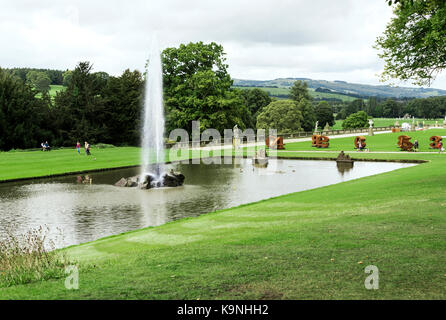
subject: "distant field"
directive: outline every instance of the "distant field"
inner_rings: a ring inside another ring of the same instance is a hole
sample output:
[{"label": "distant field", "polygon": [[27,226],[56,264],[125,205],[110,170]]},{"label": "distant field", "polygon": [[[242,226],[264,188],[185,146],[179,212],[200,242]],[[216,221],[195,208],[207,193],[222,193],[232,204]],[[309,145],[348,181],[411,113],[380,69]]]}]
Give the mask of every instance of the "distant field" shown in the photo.
[{"label": "distant field", "polygon": [[[62,91],[66,89],[66,87],[62,85],[50,85],[50,89],[49,93],[50,97],[54,99],[54,96],[55,98],[57,92]],[[35,96],[41,98],[41,93],[40,93]]]},{"label": "distant field", "polygon": [[[411,120],[405,120],[390,118],[376,118],[374,119],[373,119],[375,128],[376,127],[384,127],[394,125],[395,122],[398,121],[400,125],[404,122],[410,123],[413,121]],[[424,121],[425,124],[434,125],[437,120],[439,125],[442,125],[444,119],[436,119],[432,120],[432,119],[428,120],[424,119],[419,119],[415,118],[415,124],[417,121],[421,123]],[[342,124],[343,120],[336,120],[336,121],[335,125],[331,128],[334,130],[338,130],[342,129]]]},{"label": "distant field", "polygon": [[[249,89],[253,89],[257,88],[267,92],[270,96],[284,99],[288,97],[290,88],[288,87],[271,88],[269,87],[258,87],[252,86],[254,87],[235,87],[242,90]],[[338,94],[327,93],[319,92],[315,92],[313,88],[309,88],[309,91],[312,97],[316,99],[337,99],[349,102],[355,100],[356,98],[344,95]]]},{"label": "distant field", "polygon": [[[349,96],[338,94],[331,93],[317,92],[313,90],[315,89],[309,88],[310,94],[314,97],[312,98],[327,99],[337,99],[348,102],[358,99],[357,98]],[[366,99],[362,99],[365,100],[366,102]]]}]

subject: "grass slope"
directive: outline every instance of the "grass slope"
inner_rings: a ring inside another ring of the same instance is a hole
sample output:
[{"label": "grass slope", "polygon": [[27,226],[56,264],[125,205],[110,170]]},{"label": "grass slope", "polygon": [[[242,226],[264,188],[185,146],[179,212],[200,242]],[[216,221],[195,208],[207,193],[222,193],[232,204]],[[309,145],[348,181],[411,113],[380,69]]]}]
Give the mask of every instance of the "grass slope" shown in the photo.
[{"label": "grass slope", "polygon": [[[406,153],[394,154],[372,154],[360,153],[360,157],[427,159],[428,163],[338,184],[288,195],[192,218],[180,220],[157,227],[140,230],[65,249],[68,255],[79,260],[80,270],[80,290],[72,291],[64,289],[64,278],[0,289],[0,299],[323,299],[446,299],[446,244],[445,240],[446,220],[446,155]],[[379,290],[366,290],[364,285],[366,265],[377,265],[380,274]],[[288,152],[286,156],[333,156],[323,152],[306,153]]]}]

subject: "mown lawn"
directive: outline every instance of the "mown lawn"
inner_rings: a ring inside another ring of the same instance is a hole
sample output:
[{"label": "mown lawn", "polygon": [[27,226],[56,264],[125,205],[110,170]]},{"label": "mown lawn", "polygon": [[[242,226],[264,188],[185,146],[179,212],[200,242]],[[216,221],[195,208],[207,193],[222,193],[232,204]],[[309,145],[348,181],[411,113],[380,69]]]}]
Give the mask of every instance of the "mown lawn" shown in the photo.
[{"label": "mown lawn", "polygon": [[[0,289],[0,299],[418,299],[446,299],[446,155],[406,153],[394,154],[374,154],[358,153],[357,157],[409,159],[425,159],[430,161],[416,166],[334,185],[292,194],[192,218],[175,221],[162,226],[140,230],[65,249],[69,256],[78,260],[80,290],[65,290],[63,278]],[[379,290],[367,290],[363,285],[367,275],[364,270],[369,264],[379,268]],[[282,152],[287,156],[334,156],[325,152],[305,153]]]},{"label": "mown lawn", "polygon": [[121,147],[117,148],[91,149],[92,156],[86,156],[82,149],[80,156],[74,147],[71,149],[62,149],[49,151],[30,151],[0,152],[0,181],[4,180],[45,176],[88,170],[136,165],[140,163],[140,149],[135,147]]},{"label": "mown lawn", "polygon": [[[429,144],[432,142],[428,139],[433,135],[446,136],[446,129],[432,129],[427,130],[414,132],[406,132],[383,134],[376,134],[373,136],[368,136],[367,133],[357,135],[363,135],[366,139],[366,147],[369,148],[370,152],[377,151],[383,152],[384,151],[397,152],[401,150],[397,145],[399,135],[407,135],[411,137],[412,144],[417,139],[419,143],[419,152],[438,152],[438,150],[430,149]],[[317,151],[315,150],[324,151],[355,151],[354,142],[355,137],[349,137],[345,138],[335,138],[330,140],[329,148],[323,149],[317,149],[311,146],[312,145],[311,141],[302,142],[288,143],[285,146],[285,150],[294,151]]]},{"label": "mown lawn", "polygon": [[[412,123],[412,119],[408,120],[404,120],[400,119],[399,120],[392,118],[375,118],[373,119],[374,123],[374,127],[383,127],[392,126],[394,125],[396,121],[398,121],[400,125],[405,122],[406,122],[410,124]],[[435,125],[436,121],[438,121],[438,125],[442,125],[444,119],[434,119],[436,120],[428,119],[430,120],[422,119],[418,119],[418,118],[414,120],[416,125],[417,121],[421,124],[424,122],[427,125]],[[331,128],[334,130],[339,130],[343,129],[342,124],[343,120],[336,120],[336,121],[335,125]]]},{"label": "mown lawn", "polygon": [[[128,166],[136,166],[141,164],[140,154],[141,150],[139,147],[115,147],[99,149],[93,146],[91,152],[92,156],[86,156],[82,148],[80,156],[74,147],[71,149],[61,149],[49,151],[20,151],[0,152],[0,181],[25,178],[40,177],[84,171],[123,167]],[[178,159],[182,159],[194,156],[195,157],[199,156],[199,151],[189,152],[183,150],[183,154],[178,153]],[[170,152],[166,150],[166,161],[169,161],[169,156]]]}]

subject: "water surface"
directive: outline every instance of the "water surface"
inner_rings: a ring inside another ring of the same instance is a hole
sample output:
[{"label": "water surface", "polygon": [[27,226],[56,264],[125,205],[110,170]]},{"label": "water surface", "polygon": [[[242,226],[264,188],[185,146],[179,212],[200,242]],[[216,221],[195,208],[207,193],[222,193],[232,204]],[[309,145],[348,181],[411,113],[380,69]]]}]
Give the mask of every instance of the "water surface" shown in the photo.
[{"label": "water surface", "polygon": [[353,168],[338,168],[335,161],[281,160],[271,160],[267,169],[253,167],[250,159],[240,159],[238,164],[183,164],[171,165],[174,169],[182,172],[186,176],[185,185],[177,188],[165,188],[146,190],[116,187],[112,185],[121,178],[140,174],[140,168],[122,169],[88,174],[93,184],[78,183],[78,175],[21,182],[0,184],[0,227],[14,226],[14,233],[23,233],[31,228],[46,225],[54,237],[60,228],[65,239],[57,239],[56,245],[60,247],[90,241],[106,236],[150,226],[154,226],[185,217],[196,216],[210,212],[272,197],[341,182],[414,165],[410,164],[383,162],[355,162]]}]

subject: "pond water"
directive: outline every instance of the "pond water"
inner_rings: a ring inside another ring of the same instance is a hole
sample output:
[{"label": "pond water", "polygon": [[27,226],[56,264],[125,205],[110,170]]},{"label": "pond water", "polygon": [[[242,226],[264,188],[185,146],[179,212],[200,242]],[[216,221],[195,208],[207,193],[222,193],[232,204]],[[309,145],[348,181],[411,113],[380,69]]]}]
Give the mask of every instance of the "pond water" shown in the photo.
[{"label": "pond water", "polygon": [[[133,188],[120,188],[113,185],[121,178],[139,174],[140,168],[120,169],[89,174],[93,184],[78,183],[78,175],[20,182],[0,184],[0,229],[13,226],[13,232],[19,234],[40,226],[48,226],[50,234],[58,247],[81,243],[116,234],[145,227],[161,225],[169,221],[203,214],[217,210],[285,194],[327,185],[393,170],[414,165],[410,164],[383,162],[355,162],[353,168],[338,167],[335,161],[283,160],[278,159],[270,160],[269,168],[258,168],[253,166],[250,159],[238,159],[239,164],[178,164],[170,166],[186,175],[185,185],[181,187],[144,190]],[[61,232],[64,238],[56,237]]]}]

